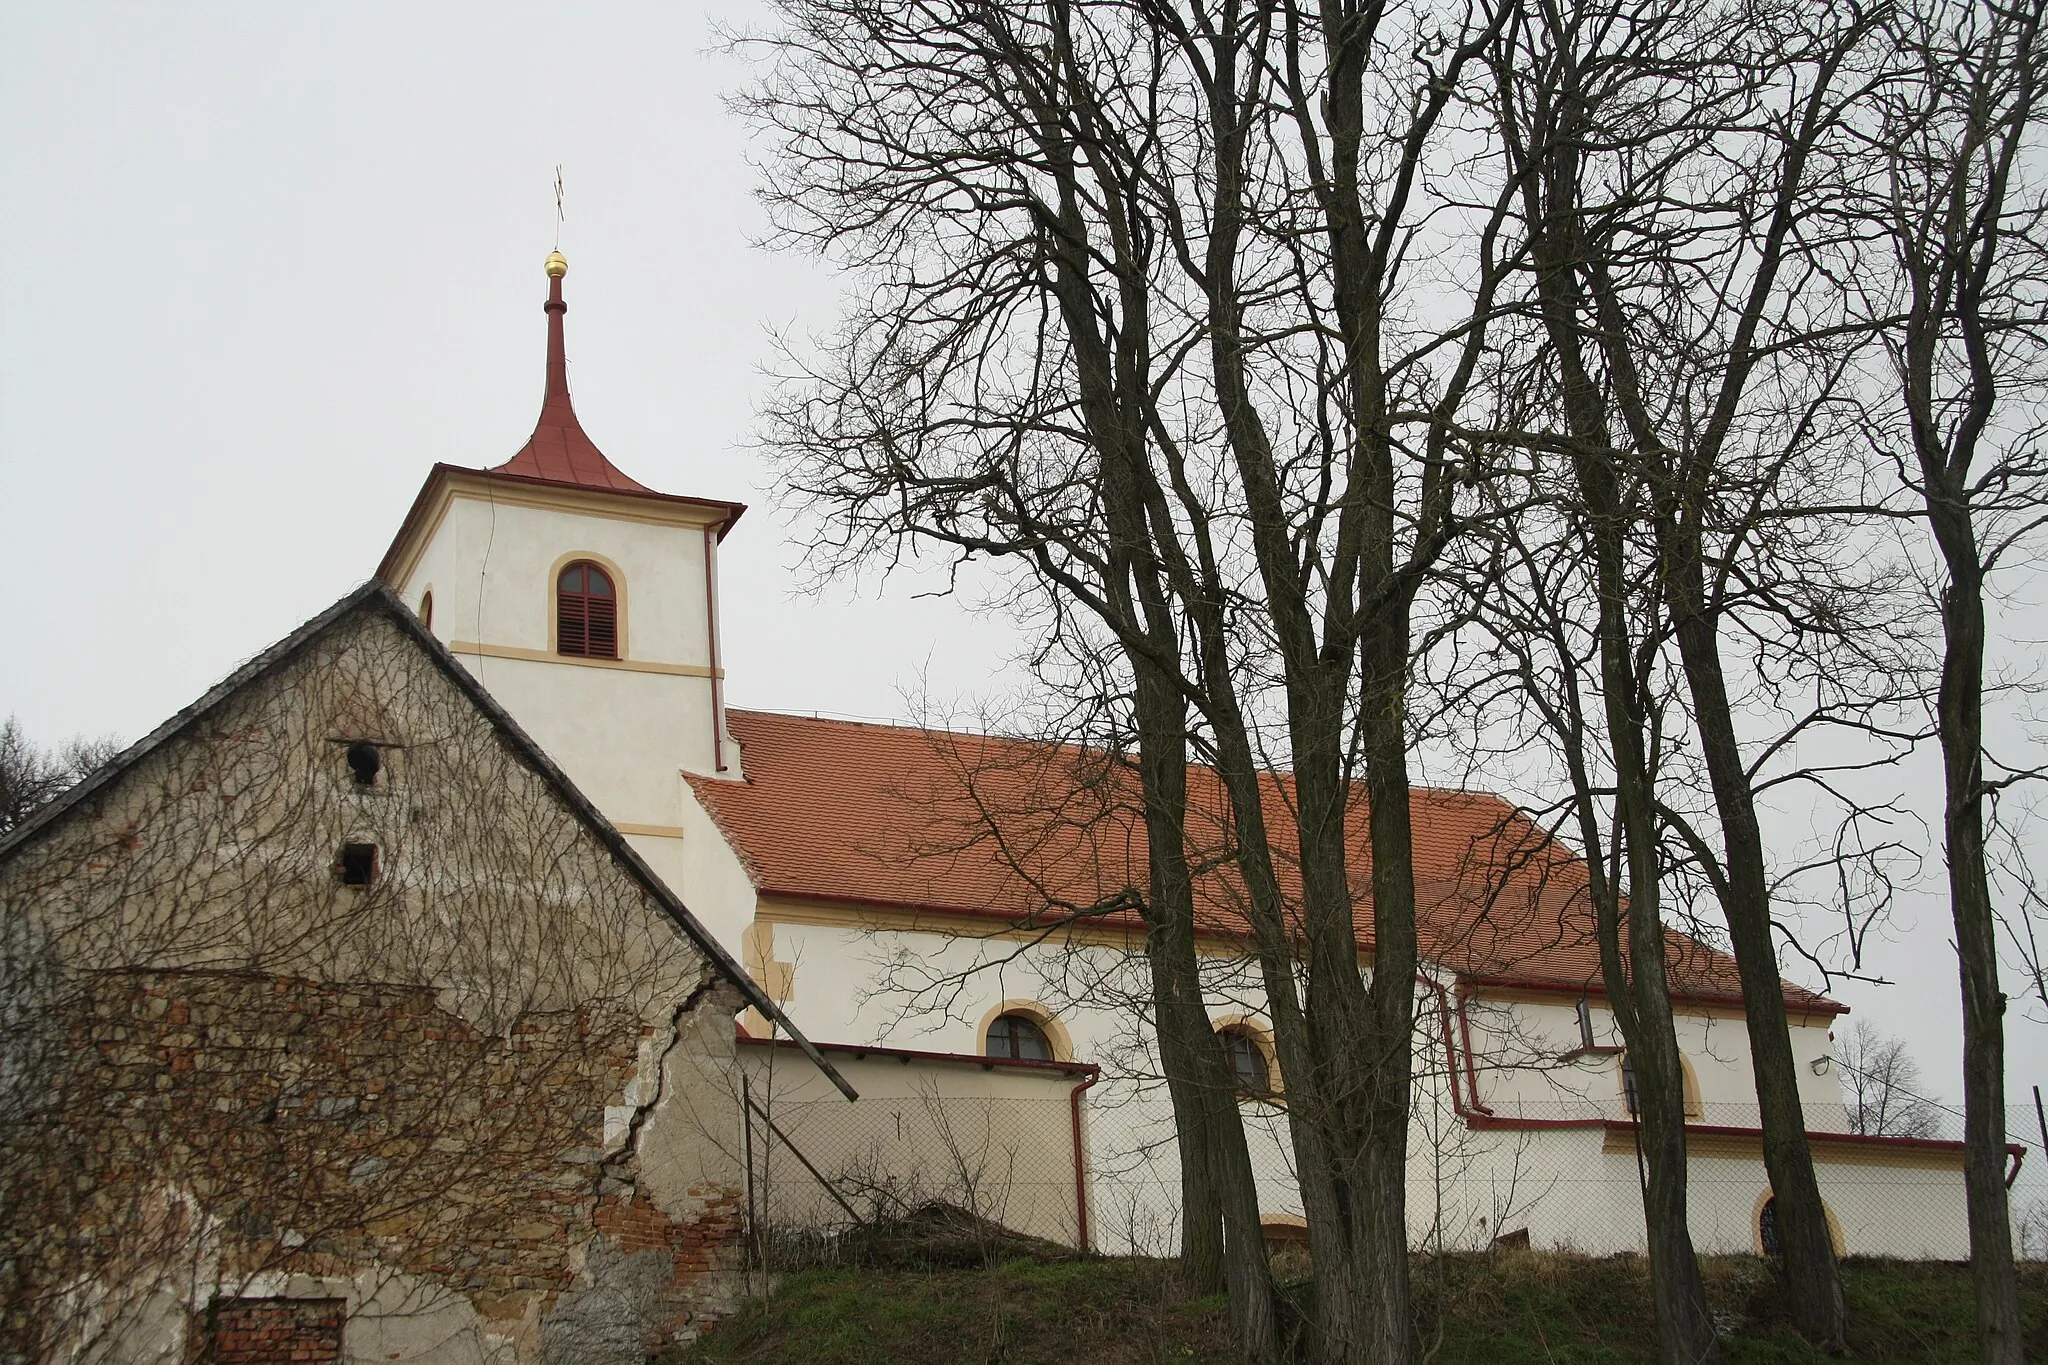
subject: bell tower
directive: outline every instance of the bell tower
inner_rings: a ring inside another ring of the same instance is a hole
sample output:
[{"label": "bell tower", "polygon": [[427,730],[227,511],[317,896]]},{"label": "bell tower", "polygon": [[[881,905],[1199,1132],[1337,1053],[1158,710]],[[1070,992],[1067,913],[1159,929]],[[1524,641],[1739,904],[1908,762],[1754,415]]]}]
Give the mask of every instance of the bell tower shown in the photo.
[{"label": "bell tower", "polygon": [[540,416],[530,438],[511,459],[489,469],[436,463],[378,569],[378,578],[394,589],[666,878],[684,818],[683,773],[738,779],[741,755],[725,728],[718,613],[717,548],[745,510],[742,504],[659,492],[626,475],[601,452],[582,427],[570,399],[564,333],[566,260],[558,250],[548,256],[546,379]]}]

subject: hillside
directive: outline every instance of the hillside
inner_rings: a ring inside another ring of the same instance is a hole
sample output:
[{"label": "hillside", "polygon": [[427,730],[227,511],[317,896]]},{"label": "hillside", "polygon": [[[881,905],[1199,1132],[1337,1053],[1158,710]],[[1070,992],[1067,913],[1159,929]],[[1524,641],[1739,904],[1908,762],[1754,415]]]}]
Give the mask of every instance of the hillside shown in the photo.
[{"label": "hillside", "polygon": [[[793,1275],[767,1303],[754,1305],[692,1349],[667,1356],[662,1365],[1103,1365],[1225,1365],[1233,1360],[1221,1298],[1193,1299],[1180,1291],[1168,1262],[1100,1259],[1056,1262],[1012,1261],[991,1269],[816,1270]],[[1416,1263],[1416,1285],[1423,1346],[1435,1365],[1628,1365],[1653,1359],[1644,1265],[1636,1258],[1589,1259],[1514,1252]],[[1857,1360],[1932,1362],[1974,1360],[1969,1282],[1965,1266],[1867,1262],[1847,1265],[1844,1278],[1858,1321]],[[1730,1365],[1793,1365],[1825,1360],[1793,1335],[1766,1267],[1753,1259],[1730,1258],[1705,1265],[1715,1312],[1730,1332],[1725,1342]],[[2031,1358],[2048,1359],[2048,1266],[2021,1267]]]}]

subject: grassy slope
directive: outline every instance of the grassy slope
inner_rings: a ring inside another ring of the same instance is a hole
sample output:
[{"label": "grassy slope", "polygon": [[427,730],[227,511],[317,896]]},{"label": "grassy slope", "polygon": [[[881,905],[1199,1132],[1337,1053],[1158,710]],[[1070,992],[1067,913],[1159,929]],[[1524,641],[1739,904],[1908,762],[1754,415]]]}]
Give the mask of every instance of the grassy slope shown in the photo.
[{"label": "grassy slope", "polygon": [[[996,1365],[1223,1365],[1233,1359],[1221,1298],[1192,1299],[1179,1291],[1168,1263],[1099,1260],[1056,1263],[1012,1262],[990,1270],[834,1270],[794,1275],[766,1305],[754,1305],[692,1350],[669,1356],[667,1365],[744,1362],[748,1365]],[[1422,1342],[1437,1365],[1616,1365],[1653,1359],[1643,1266],[1631,1258],[1599,1260],[1507,1253],[1489,1263],[1477,1257],[1415,1267]],[[1857,1359],[1959,1363],[1973,1358],[1968,1270],[1961,1266],[1870,1263],[1849,1266],[1844,1274],[1859,1324]],[[1732,1258],[1706,1266],[1714,1310],[1733,1330],[1725,1343],[1731,1365],[1789,1365],[1826,1359],[1804,1347],[1786,1324],[1777,1290],[1759,1262]],[[2048,1270],[2028,1266],[2022,1281],[2032,1358],[2048,1359]]]}]

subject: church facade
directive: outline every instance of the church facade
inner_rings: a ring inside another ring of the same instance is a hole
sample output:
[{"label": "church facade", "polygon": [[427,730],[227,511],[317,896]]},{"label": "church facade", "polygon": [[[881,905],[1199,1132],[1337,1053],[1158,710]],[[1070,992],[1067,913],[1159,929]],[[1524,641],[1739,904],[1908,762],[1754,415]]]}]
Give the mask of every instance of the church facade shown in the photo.
[{"label": "church facade", "polygon": [[[1169,1114],[1145,1024],[1142,928],[1131,915],[1058,916],[1055,907],[1102,906],[1145,881],[1125,802],[1069,828],[1086,758],[986,737],[729,709],[718,625],[718,549],[744,508],[651,490],[615,467],[581,429],[567,391],[562,257],[549,257],[547,385],[540,422],[529,444],[497,469],[433,468],[378,573],[564,768],[767,992],[848,1065],[873,1070],[868,1101],[846,1108],[811,1071],[775,1066],[777,1039],[759,1011],[744,1017],[741,1058],[812,1172],[769,1189],[765,1211],[830,1219],[846,1188],[904,1200],[917,1172],[952,1169],[951,1197],[973,1195],[1028,1232],[1113,1251],[1170,1247],[1178,1190]],[[1504,844],[1530,835],[1510,805],[1483,793],[1420,791],[1415,812],[1426,970],[1418,981],[1417,1110],[1410,1206],[1416,1242],[1466,1247],[1526,1232],[1533,1244],[1607,1253],[1641,1245],[1638,1171],[1620,1047],[1602,992],[1589,915],[1570,895],[1570,856],[1495,883]],[[1845,1253],[1947,1257],[1965,1254],[1960,1144],[1851,1133],[1830,1059],[1837,1003],[1788,985],[1794,1047],[1822,1185]],[[1688,1074],[1695,1242],[1706,1252],[1759,1251],[1772,1234],[1738,980],[1726,955],[1673,934],[1679,1034]],[[1240,923],[1219,886],[1204,905],[1199,944],[1262,1172],[1262,1204],[1276,1237],[1301,1221],[1291,1178],[1285,1095]],[[1370,939],[1360,927],[1360,970],[1371,972]]]}]

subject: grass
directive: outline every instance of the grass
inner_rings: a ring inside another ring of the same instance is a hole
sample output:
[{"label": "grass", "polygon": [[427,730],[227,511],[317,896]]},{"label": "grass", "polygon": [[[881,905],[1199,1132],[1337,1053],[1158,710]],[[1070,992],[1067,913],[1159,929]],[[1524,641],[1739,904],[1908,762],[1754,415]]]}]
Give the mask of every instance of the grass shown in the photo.
[{"label": "grass", "polygon": [[[1179,1285],[1172,1262],[1088,1258],[1050,1263],[1016,1259],[988,1269],[824,1269],[791,1275],[766,1303],[754,1303],[692,1348],[667,1355],[661,1365],[959,1365],[1223,1365],[1234,1360],[1222,1296],[1192,1297]],[[1418,1259],[1414,1268],[1420,1344],[1435,1365],[1629,1365],[1655,1359],[1645,1266],[1635,1257],[1593,1259],[1546,1253],[1504,1252],[1495,1256]],[[1844,1268],[1845,1285],[1857,1323],[1853,1359],[1956,1363],[1976,1359],[1967,1266],[1853,1261]],[[1724,1330],[1724,1350],[1731,1365],[1803,1365],[1828,1359],[1801,1342],[1787,1320],[1782,1294],[1765,1265],[1748,1257],[1705,1262],[1710,1304]],[[2021,1268],[2029,1359],[2048,1359],[2048,1266]],[[1298,1277],[1282,1280],[1292,1298],[1307,1292]]]}]

